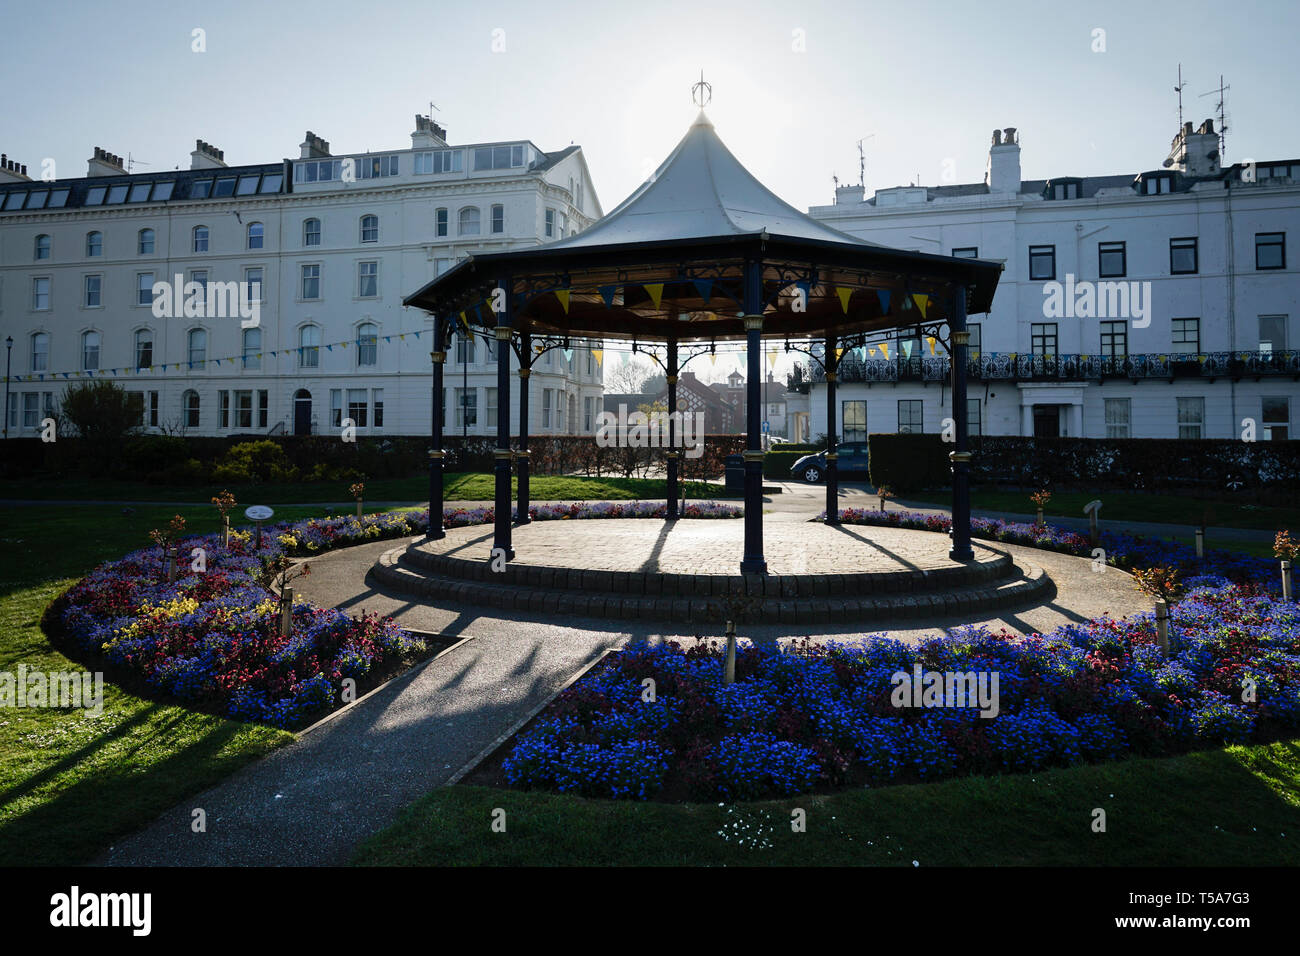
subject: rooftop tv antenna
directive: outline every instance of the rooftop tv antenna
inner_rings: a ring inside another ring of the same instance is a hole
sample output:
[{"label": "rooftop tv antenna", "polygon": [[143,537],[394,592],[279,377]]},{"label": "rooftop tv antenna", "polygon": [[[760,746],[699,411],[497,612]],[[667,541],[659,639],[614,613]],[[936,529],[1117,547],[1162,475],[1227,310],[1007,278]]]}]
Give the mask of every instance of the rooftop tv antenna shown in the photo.
[{"label": "rooftop tv antenna", "polygon": [[1219,87],[1200,95],[1201,97],[1213,95],[1217,93],[1219,97],[1216,108],[1219,125],[1220,154],[1219,161],[1220,169],[1224,165],[1226,157],[1226,133],[1228,128],[1225,107],[1226,101],[1225,94],[1230,89],[1230,85],[1225,85],[1221,73]]},{"label": "rooftop tv antenna", "polygon": [[856,141],[859,154],[859,186],[865,188],[865,151],[864,146],[865,140],[874,138],[874,133]]},{"label": "rooftop tv antenna", "polygon": [[1183,112],[1182,91],[1186,84],[1185,84],[1181,75],[1181,62],[1178,66],[1178,84],[1173,88],[1178,96],[1178,129],[1180,133],[1183,129]]},{"label": "rooftop tv antenna", "polygon": [[128,153],[127,173],[132,173],[134,165],[138,165],[147,166],[152,165],[151,163],[134,159],[132,155]]}]

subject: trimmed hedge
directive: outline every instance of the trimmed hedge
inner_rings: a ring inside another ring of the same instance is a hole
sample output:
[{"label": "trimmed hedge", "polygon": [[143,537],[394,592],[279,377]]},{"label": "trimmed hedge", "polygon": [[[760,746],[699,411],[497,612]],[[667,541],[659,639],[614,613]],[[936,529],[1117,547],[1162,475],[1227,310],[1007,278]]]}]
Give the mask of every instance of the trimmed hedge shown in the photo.
[{"label": "trimmed hedge", "polygon": [[874,487],[886,486],[895,493],[902,493],[930,488],[950,486],[951,471],[948,456],[954,445],[943,442],[939,434],[905,434],[879,433],[868,435],[869,469],[870,481]]},{"label": "trimmed hedge", "polygon": [[763,477],[781,480],[792,479],[791,468],[798,459],[821,449],[809,450],[787,450],[786,446],[780,446],[780,450],[770,450],[765,454],[763,462]]}]

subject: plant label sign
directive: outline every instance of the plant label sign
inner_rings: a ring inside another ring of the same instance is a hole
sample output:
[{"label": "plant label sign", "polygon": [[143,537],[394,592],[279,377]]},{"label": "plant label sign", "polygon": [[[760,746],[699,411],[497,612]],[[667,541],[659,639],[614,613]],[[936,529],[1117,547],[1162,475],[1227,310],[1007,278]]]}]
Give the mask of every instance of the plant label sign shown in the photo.
[{"label": "plant label sign", "polygon": [[248,519],[255,521],[262,521],[270,519],[274,514],[273,510],[269,506],[259,505],[253,505],[246,509],[245,514]]}]

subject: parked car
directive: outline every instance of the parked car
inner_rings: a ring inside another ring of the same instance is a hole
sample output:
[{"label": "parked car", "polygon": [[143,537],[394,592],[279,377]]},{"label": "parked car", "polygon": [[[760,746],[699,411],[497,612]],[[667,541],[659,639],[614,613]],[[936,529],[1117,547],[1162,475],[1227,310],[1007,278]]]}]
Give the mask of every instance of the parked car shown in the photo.
[{"label": "parked car", "polygon": [[[842,475],[849,473],[866,473],[869,467],[867,442],[847,442],[837,447],[837,474]],[[804,456],[796,460],[791,470],[792,476],[812,484],[823,482],[827,469],[825,451]]]}]

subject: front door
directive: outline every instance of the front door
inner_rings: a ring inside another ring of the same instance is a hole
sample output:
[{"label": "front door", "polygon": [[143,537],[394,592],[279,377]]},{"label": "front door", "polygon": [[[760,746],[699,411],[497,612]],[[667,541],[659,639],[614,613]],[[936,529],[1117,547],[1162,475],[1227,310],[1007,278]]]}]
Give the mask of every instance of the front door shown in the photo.
[{"label": "front door", "polygon": [[310,393],[301,389],[295,396],[294,405],[294,435],[311,435],[312,400]]},{"label": "front door", "polygon": [[1060,411],[1058,405],[1035,405],[1033,409],[1034,427],[1034,437],[1043,438],[1053,438],[1060,437]]}]

